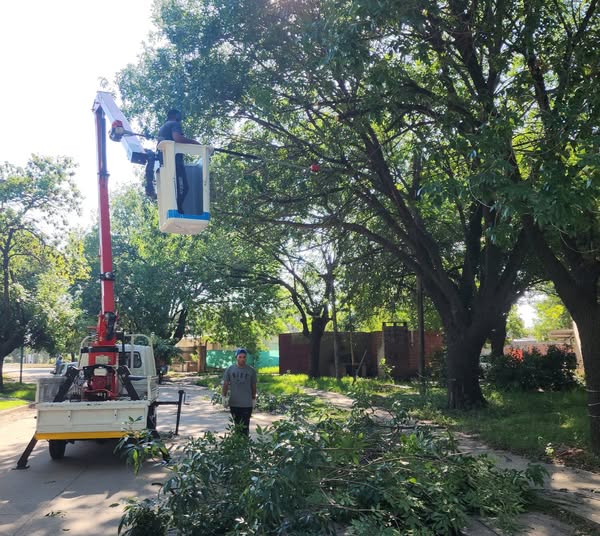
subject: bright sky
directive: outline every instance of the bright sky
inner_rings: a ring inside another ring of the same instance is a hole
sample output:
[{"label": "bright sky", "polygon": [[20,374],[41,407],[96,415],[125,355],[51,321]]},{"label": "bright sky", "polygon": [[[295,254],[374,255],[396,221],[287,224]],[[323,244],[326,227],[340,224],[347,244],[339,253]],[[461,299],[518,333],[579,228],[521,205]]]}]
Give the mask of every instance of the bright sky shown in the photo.
[{"label": "bright sky", "polygon": [[[93,217],[75,221],[84,225],[93,220],[97,209],[97,175],[94,115],[91,110],[96,92],[101,89],[99,80],[104,77],[112,83],[116,72],[135,61],[152,28],[150,20],[152,0],[104,0],[97,2],[78,0],[20,0],[3,4],[0,22],[0,74],[0,105],[4,126],[0,131],[0,161],[23,166],[32,153],[48,156],[71,156],[79,165],[75,181],[85,197],[84,208]],[[122,145],[108,141],[108,166],[111,187],[135,179],[134,171],[143,167],[129,163]]]}]

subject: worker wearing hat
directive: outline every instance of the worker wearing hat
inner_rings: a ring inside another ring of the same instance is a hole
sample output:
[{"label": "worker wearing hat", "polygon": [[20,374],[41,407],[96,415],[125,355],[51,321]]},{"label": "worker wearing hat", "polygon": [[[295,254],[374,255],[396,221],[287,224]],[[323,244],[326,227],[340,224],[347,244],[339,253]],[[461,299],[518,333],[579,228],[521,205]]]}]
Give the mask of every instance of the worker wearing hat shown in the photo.
[{"label": "worker wearing hat", "polygon": [[236,363],[227,368],[224,374],[222,392],[225,407],[229,406],[230,411],[235,425],[241,432],[247,436],[249,435],[249,423],[256,400],[256,393],[257,375],[255,369],[246,364],[247,352],[244,348],[239,348],[236,352]]}]

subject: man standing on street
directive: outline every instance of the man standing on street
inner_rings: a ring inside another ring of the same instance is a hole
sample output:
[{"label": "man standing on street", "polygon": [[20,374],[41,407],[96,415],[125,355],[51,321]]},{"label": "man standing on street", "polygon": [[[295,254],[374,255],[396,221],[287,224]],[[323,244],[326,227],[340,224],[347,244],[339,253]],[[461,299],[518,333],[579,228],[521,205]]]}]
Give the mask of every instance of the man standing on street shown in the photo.
[{"label": "man standing on street", "polygon": [[256,393],[257,375],[255,369],[246,364],[247,352],[243,347],[236,351],[236,357],[237,363],[227,368],[224,374],[222,392],[225,401],[229,394],[229,403],[230,411],[236,426],[240,428],[243,434],[249,436],[249,423],[256,400]]}]

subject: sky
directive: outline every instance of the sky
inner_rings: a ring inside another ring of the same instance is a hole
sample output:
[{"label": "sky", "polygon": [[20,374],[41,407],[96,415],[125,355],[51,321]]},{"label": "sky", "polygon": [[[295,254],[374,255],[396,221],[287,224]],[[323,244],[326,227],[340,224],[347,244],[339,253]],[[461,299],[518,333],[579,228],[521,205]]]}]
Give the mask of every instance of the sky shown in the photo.
[{"label": "sky", "polygon": [[[103,0],[99,3],[80,0],[22,0],[3,3],[0,20],[0,105],[4,126],[0,131],[0,161],[23,166],[32,153],[47,156],[71,156],[78,165],[75,181],[85,198],[83,204],[84,214],[82,218],[73,217],[73,222],[85,226],[91,224],[97,211],[97,174],[94,115],[91,110],[96,92],[102,89],[99,82],[103,77],[112,83],[117,72],[128,64],[134,62],[153,28],[150,20],[152,0]],[[119,144],[108,141],[107,158],[111,190],[125,182],[138,180],[133,173],[142,167],[128,163],[124,148]]]}]

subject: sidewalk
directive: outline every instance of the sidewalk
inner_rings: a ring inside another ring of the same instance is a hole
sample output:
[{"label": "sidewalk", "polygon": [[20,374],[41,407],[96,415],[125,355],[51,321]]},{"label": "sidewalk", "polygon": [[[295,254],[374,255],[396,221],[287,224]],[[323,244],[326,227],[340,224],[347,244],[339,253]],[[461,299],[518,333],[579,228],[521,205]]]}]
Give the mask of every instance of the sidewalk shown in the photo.
[{"label": "sidewalk", "polygon": [[[600,535],[600,474],[553,464],[533,462],[543,466],[549,472],[543,487],[536,490],[542,500],[549,503],[549,510],[558,514],[557,518],[541,512],[529,512],[519,517],[519,522],[523,529],[521,534],[533,536],[573,536]],[[523,457],[509,452],[496,450],[488,447],[473,437],[463,433],[455,435],[459,443],[459,450],[475,456],[486,454],[495,460],[498,467],[509,469],[524,470],[531,461]],[[305,388],[305,392],[337,407],[349,410],[352,406],[352,399],[341,394]],[[481,520],[473,520],[472,525],[463,533],[467,536],[491,536],[497,534]],[[569,524],[563,520],[569,516],[577,522]],[[567,515],[559,514],[562,509]]]}]

